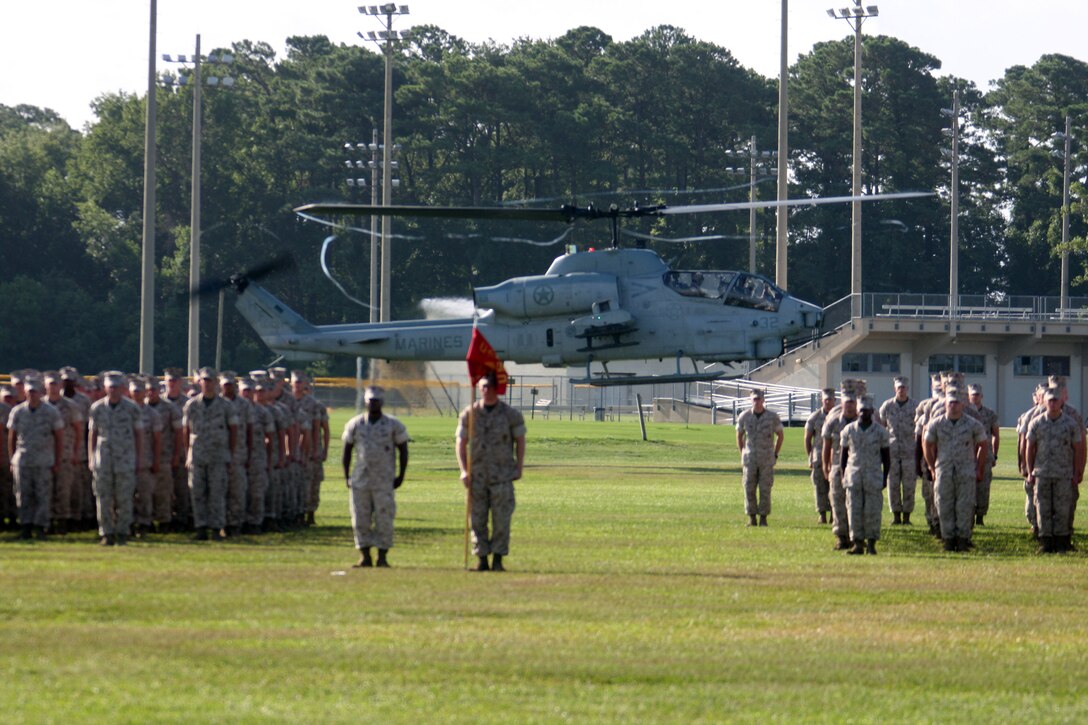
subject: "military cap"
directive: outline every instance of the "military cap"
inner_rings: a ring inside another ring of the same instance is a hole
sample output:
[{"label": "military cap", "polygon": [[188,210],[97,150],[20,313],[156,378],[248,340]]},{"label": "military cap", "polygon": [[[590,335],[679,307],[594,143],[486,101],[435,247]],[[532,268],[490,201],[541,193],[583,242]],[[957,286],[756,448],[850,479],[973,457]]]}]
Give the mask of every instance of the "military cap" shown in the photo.
[{"label": "military cap", "polygon": [[862,410],[874,410],[875,406],[873,397],[869,395],[865,395],[860,398],[860,403],[859,408]]},{"label": "military cap", "polygon": [[160,385],[160,380],[154,375],[146,375],[142,376],[146,385],[148,389],[154,388],[158,388]]},{"label": "military cap", "polygon": [[268,378],[268,371],[261,369],[257,369],[249,371],[248,376],[255,381],[264,380]]},{"label": "military cap", "polygon": [[219,374],[219,379],[221,384],[237,384],[237,379],[235,371],[224,371]]},{"label": "military cap", "polygon": [[102,374],[104,387],[121,387],[125,386],[126,382],[124,373],[117,371],[109,371]]},{"label": "military cap", "polygon": [[65,366],[60,369],[61,381],[70,381],[81,382],[81,377],[78,370],[72,366]]},{"label": "military cap", "polygon": [[26,391],[33,391],[44,392],[44,385],[42,379],[38,377],[27,377],[24,383]]},{"label": "military cap", "polygon": [[759,399],[764,399],[765,395],[764,391],[761,389],[752,389],[750,392],[750,398],[754,400]]},{"label": "military cap", "polygon": [[260,391],[271,390],[272,386],[268,383],[266,379],[259,379],[254,381],[254,390]]},{"label": "military cap", "polygon": [[1036,387],[1034,391],[1036,393],[1041,394],[1045,393],[1048,389],[1048,385],[1044,383],[1039,383]]},{"label": "military cap", "polygon": [[237,383],[240,390],[252,390],[255,388],[255,384],[253,380],[248,377],[242,377],[238,379]]},{"label": "military cap", "polygon": [[1046,400],[1061,400],[1061,390],[1057,387],[1053,386],[1047,388],[1044,398]]},{"label": "military cap", "polygon": [[144,391],[146,388],[144,380],[138,376],[133,376],[129,378],[128,385],[130,390],[135,392]]},{"label": "military cap", "polygon": [[46,384],[51,383],[58,383],[62,381],[61,375],[58,371],[54,371],[46,371],[43,375],[43,379]]},{"label": "military cap", "polygon": [[218,373],[213,367],[203,367],[197,372],[196,379],[199,380],[207,379],[218,380]]},{"label": "military cap", "polygon": [[14,396],[15,392],[14,388],[8,384],[0,385],[0,397]]},{"label": "military cap", "polygon": [[983,393],[982,386],[979,384],[968,384],[968,393],[971,395],[982,395]]},{"label": "military cap", "polygon": [[1048,378],[1048,387],[1059,388],[1064,388],[1066,385],[1066,377],[1061,375],[1049,375]]},{"label": "military cap", "polygon": [[945,394],[946,400],[953,402],[965,403],[965,394],[962,388],[954,386],[946,389]]},{"label": "military cap", "polygon": [[174,367],[171,367],[164,369],[164,379],[168,381],[171,380],[177,380],[184,379],[185,375],[181,369]]},{"label": "military cap", "polygon": [[290,377],[292,382],[296,382],[309,383],[309,377],[305,371],[297,370],[291,371]]},{"label": "military cap", "polygon": [[833,400],[836,396],[836,392],[834,388],[824,388],[821,392],[821,398],[826,400],[827,399]]},{"label": "military cap", "polygon": [[950,371],[942,371],[942,380],[946,385],[950,384],[956,387],[963,387],[964,381],[964,373],[950,370]]},{"label": "military cap", "polygon": [[15,385],[22,384],[26,382],[26,372],[22,370],[11,371],[10,376],[9,376],[12,384]]},{"label": "military cap", "polygon": [[286,380],[288,372],[286,368],[282,367],[273,367],[268,370],[269,375],[273,378],[279,380]]},{"label": "military cap", "polygon": [[909,387],[909,382],[907,378],[903,376],[894,377],[893,386],[897,388],[900,387]]},{"label": "military cap", "polygon": [[364,396],[364,401],[368,402],[372,400],[384,401],[385,392],[383,388],[379,386],[368,386],[365,391]]}]

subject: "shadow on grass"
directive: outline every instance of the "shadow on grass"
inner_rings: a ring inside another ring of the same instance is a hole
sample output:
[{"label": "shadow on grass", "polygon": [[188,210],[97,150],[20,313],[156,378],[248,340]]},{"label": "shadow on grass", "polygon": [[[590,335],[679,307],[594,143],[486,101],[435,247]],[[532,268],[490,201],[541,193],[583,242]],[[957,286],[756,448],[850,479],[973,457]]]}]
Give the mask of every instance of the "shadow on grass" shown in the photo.
[{"label": "shadow on grass", "polygon": [[[894,555],[917,556],[934,556],[958,558],[983,558],[1022,559],[1036,556],[1038,543],[1026,528],[1003,526],[976,527],[973,536],[974,550],[967,552],[946,552],[943,548],[943,542],[931,535],[923,520],[922,526],[885,526],[882,530],[883,551]],[[1073,542],[1081,549],[1080,537],[1076,537]],[[1073,556],[1080,554],[1074,551]]]}]

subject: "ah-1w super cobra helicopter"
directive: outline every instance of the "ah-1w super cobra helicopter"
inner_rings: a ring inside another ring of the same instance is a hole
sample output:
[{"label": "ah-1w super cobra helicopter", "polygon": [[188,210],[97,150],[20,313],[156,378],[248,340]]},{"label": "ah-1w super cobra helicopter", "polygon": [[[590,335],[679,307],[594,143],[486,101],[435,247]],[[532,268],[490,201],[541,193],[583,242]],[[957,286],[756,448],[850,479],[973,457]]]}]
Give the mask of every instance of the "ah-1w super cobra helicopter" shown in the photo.
[{"label": "ah-1w super cobra helicopter", "polygon": [[[271,350],[289,360],[311,360],[337,354],[389,360],[464,360],[475,324],[503,360],[557,367],[586,365],[586,382],[596,385],[705,380],[722,376],[722,371],[681,373],[681,358],[712,363],[772,358],[781,354],[785,340],[820,327],[822,308],[793,297],[762,276],[736,271],[674,271],[652,250],[617,248],[618,219],[750,208],[751,202],[674,207],[658,206],[626,209],[564,206],[558,209],[391,206],[379,207],[347,203],[305,205],[295,211],[307,215],[372,215],[551,221],[570,223],[582,219],[611,219],[613,248],[565,254],[555,259],[545,274],[511,279],[494,286],[474,288],[475,318],[313,326],[245,275],[234,275],[229,283],[238,293],[237,308]],[[607,362],[676,358],[676,375],[609,377]],[[755,203],[761,206],[848,202],[852,196]],[[864,196],[870,200],[926,195],[907,193]],[[605,376],[592,377],[589,365],[601,362]]]}]

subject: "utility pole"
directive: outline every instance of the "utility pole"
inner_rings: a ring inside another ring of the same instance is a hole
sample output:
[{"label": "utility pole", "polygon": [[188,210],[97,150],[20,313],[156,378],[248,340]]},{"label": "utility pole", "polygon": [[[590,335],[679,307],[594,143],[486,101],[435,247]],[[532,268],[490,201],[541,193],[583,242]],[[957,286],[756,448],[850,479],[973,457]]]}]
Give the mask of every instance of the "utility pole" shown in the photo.
[{"label": "utility pole", "polygon": [[[758,149],[758,139],[754,134],[750,139],[747,149],[726,150],[726,155],[733,157],[747,156],[749,164],[747,172],[749,179],[749,201],[753,203],[749,210],[749,257],[748,272],[757,274],[757,262],[756,258],[757,244],[757,234],[756,209],[754,205],[757,199],[756,186],[761,179],[756,174],[764,173],[773,174],[777,171],[770,165],[773,157],[777,156],[777,152],[764,151],[761,153]],[[744,169],[737,167],[725,169],[727,173],[740,174],[746,173]]]},{"label": "utility pole", "polygon": [[[192,132],[190,249],[190,290],[198,289],[200,282],[200,235],[201,213],[200,205],[201,197],[201,151],[202,89],[200,35],[196,34],[193,74],[193,109]],[[200,369],[199,349],[200,345],[200,308],[199,295],[190,293],[187,366],[190,373]]]},{"label": "utility pole", "polygon": [[147,105],[146,110],[142,247],[139,372],[151,375],[154,371],[155,247],[155,228],[156,202],[155,195],[156,173],[156,58],[157,0],[150,0],[150,22]]},{"label": "utility pole", "polygon": [[[777,199],[781,203],[788,199],[788,49],[788,0],[781,0],[781,29],[778,137],[777,145],[778,161],[777,172],[778,176]],[[788,208],[780,205],[776,211],[776,255],[775,280],[778,287],[786,290],[788,283]]]}]

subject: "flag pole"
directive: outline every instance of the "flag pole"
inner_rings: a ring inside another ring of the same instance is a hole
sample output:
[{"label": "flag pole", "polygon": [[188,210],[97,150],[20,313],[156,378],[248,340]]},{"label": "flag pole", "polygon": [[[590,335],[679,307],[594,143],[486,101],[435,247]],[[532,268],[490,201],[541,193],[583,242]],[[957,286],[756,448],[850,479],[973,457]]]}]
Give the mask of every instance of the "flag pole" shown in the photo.
[{"label": "flag pole", "polygon": [[496,392],[501,395],[505,393],[507,376],[501,360],[497,354],[477,327],[477,318],[474,313],[473,320],[472,336],[466,356],[470,382],[472,389],[469,411],[468,432],[465,461],[466,474],[469,484],[466,488],[466,500],[464,546],[464,566],[468,569],[469,553],[469,530],[471,526],[472,504],[471,492],[472,480],[472,447],[475,435],[476,399],[476,385],[483,376],[490,373],[495,375]]},{"label": "flag pole", "polygon": [[475,385],[472,385],[469,413],[469,439],[466,448],[466,466],[468,481],[468,486],[466,487],[465,504],[464,547],[464,568],[468,570],[471,517],[472,458],[472,448],[474,436],[476,390]]}]

